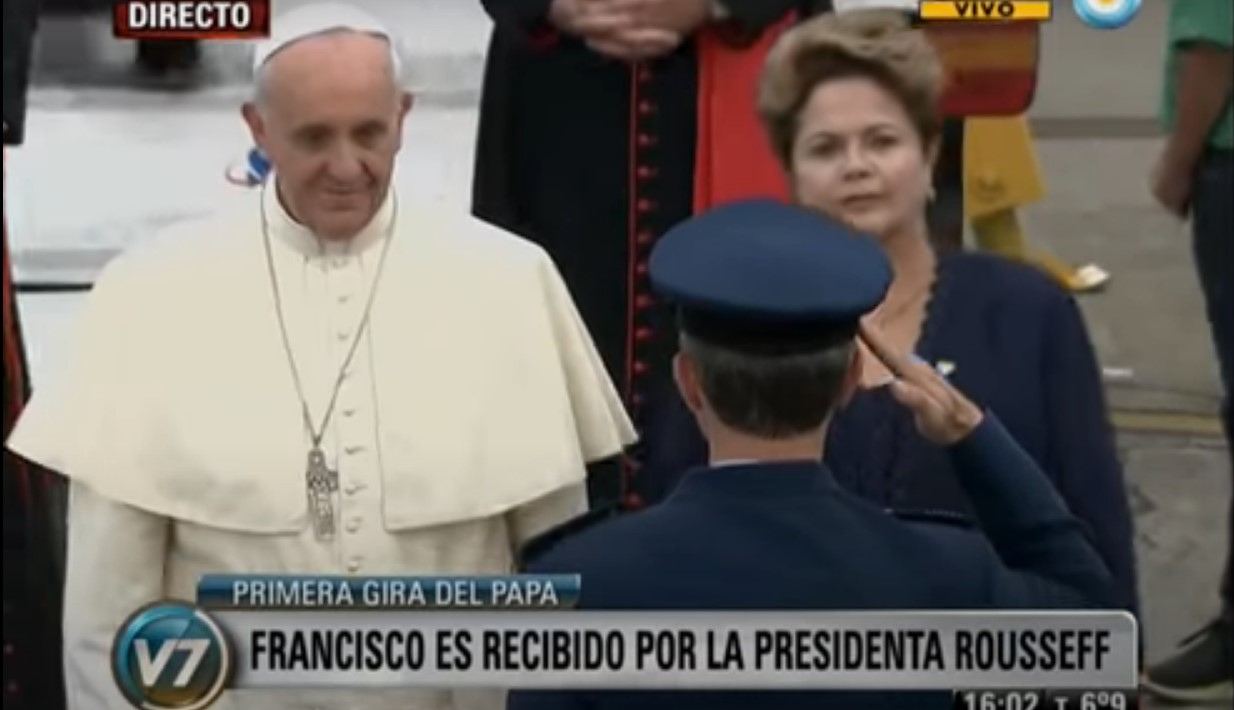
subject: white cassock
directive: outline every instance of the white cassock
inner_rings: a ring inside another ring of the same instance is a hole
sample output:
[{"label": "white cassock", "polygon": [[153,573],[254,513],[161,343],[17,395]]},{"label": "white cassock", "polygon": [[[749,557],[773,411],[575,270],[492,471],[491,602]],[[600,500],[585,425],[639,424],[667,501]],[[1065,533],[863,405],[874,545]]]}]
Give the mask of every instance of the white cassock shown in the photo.
[{"label": "white cassock", "polygon": [[[497,574],[513,571],[515,550],[528,538],[585,510],[585,462],[611,457],[634,441],[633,430],[555,267],[540,248],[471,218],[406,209],[396,216],[392,198],[348,248],[326,248],[282,211],[272,189],[263,198],[289,335],[316,427],[321,420],[347,348],[356,333],[387,233],[393,235],[368,329],[344,380],[323,443],[327,459],[339,473],[334,539],[319,541],[311,527],[304,482],[309,442],[277,320],[257,206],[238,219],[185,230],[110,263],[93,290],[71,367],[31,400],[8,444],[20,454],[72,479],[65,622],[65,656],[73,710],[129,710],[112,681],[108,655],[117,627],[140,605],[163,597],[193,600],[199,576],[209,573],[334,574]],[[281,690],[228,692],[218,709],[441,710],[502,708],[501,694],[436,691],[301,693]]]}]

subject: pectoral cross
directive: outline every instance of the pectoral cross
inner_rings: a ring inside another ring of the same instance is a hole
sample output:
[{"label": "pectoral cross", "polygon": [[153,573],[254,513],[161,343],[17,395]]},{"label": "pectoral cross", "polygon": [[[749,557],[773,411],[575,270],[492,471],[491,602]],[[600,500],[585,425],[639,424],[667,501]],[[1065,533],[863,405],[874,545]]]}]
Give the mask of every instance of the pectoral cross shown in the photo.
[{"label": "pectoral cross", "polygon": [[338,473],[327,466],[324,454],[319,447],[315,447],[309,452],[306,479],[309,508],[316,534],[319,540],[327,540],[334,536],[334,504],[333,495],[338,489]]}]

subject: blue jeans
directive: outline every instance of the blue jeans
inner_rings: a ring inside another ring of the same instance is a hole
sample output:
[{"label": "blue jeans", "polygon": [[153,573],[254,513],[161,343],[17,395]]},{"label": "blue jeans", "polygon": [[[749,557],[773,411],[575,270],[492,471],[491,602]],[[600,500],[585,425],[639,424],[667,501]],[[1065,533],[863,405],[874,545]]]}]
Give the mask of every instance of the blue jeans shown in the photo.
[{"label": "blue jeans", "polygon": [[[1193,253],[1206,304],[1206,309],[1219,366],[1223,390],[1221,415],[1228,443],[1234,456],[1234,353],[1234,206],[1231,202],[1231,194],[1234,189],[1234,150],[1209,150],[1197,171],[1192,200],[1193,222]],[[1228,532],[1227,560],[1222,588],[1222,594],[1227,613],[1234,612],[1234,502],[1232,499]],[[1234,465],[1230,473],[1234,480]]]}]

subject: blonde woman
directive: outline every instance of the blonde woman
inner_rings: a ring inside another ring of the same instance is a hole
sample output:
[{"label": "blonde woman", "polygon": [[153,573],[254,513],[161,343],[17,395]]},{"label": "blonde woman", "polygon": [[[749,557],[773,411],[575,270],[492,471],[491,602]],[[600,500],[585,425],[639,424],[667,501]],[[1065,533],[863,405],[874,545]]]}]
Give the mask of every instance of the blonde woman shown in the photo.
[{"label": "blonde woman", "polygon": [[[1042,199],[1045,188],[1026,116],[973,117],[949,119],[941,149],[941,163],[935,173],[938,202],[931,207],[935,243],[943,248],[962,249],[963,229],[961,218],[971,226],[977,246],[982,250],[1036,265],[1043,269],[1066,288],[1077,293],[1098,290],[1108,282],[1109,274],[1093,263],[1076,268],[1049,253],[1032,248],[1019,219],[1018,210]],[[831,7],[837,13],[864,10],[894,10],[915,16],[918,4],[915,0],[832,0]]]}]

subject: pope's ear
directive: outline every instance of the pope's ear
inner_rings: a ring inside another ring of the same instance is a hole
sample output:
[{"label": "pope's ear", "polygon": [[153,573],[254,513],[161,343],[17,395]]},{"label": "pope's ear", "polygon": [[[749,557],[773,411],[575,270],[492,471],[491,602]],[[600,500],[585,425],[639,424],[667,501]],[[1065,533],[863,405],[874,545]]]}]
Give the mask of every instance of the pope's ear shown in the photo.
[{"label": "pope's ear", "polygon": [[241,108],[241,113],[244,120],[250,131],[253,142],[259,146],[263,146],[266,138],[265,124],[260,112],[255,103],[250,101],[243,104]]}]

